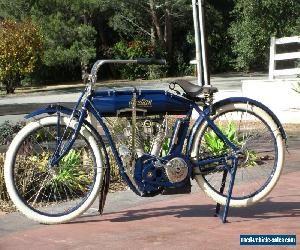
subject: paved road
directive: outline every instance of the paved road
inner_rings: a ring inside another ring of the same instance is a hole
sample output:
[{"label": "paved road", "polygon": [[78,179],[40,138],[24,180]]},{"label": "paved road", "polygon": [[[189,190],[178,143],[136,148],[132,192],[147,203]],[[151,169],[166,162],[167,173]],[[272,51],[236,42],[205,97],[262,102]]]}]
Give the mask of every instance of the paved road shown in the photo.
[{"label": "paved road", "polygon": [[[74,87],[75,88],[67,89],[46,91],[42,91],[34,93],[16,96],[4,97],[0,98],[0,105],[15,104],[36,103],[36,108],[43,106],[43,103],[73,102],[77,100],[82,89]],[[226,97],[241,96],[241,81],[248,79],[266,79],[268,75],[257,73],[250,75],[246,75],[234,73],[223,74],[215,75],[211,77],[211,84],[219,89],[219,93],[215,95],[217,101]],[[120,87],[131,86],[137,87],[144,89],[168,89],[168,84],[171,80],[161,80],[163,81],[137,82],[124,82],[113,85],[118,88]],[[6,120],[17,121],[22,120],[23,116],[18,115],[14,116],[7,115],[7,116],[0,117],[0,123]],[[100,87],[97,88],[100,90],[112,89],[112,85],[106,85],[104,84]],[[189,78],[192,82],[196,82],[196,78]]]},{"label": "paved road", "polygon": [[[300,226],[300,192],[299,185],[300,171],[284,174],[275,188],[266,200],[252,207],[230,210],[229,224],[222,224],[219,219],[213,217],[215,205],[209,198],[198,192],[189,195],[167,196],[161,196],[146,199],[138,198],[127,192],[119,193],[109,196],[109,201],[103,216],[99,216],[93,211],[70,223],[60,225],[44,226],[31,222],[16,214],[8,216],[0,217],[1,228],[0,243],[0,250],[16,250],[31,249],[35,250],[54,249],[162,249],[229,249],[240,249],[239,240],[241,234],[280,234],[297,235],[299,248]],[[280,247],[268,247],[268,249],[287,249]],[[246,247],[242,249],[253,249]]]}]

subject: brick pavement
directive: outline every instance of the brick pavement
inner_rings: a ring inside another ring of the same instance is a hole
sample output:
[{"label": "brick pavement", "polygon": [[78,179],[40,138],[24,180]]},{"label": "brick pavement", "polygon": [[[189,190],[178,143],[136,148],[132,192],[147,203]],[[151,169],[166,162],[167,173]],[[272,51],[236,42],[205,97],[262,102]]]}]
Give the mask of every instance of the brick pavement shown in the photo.
[{"label": "brick pavement", "polygon": [[[214,211],[214,203],[202,193],[195,193],[188,195],[184,195],[171,199],[141,205],[118,212],[108,213],[103,216],[83,217],[69,224],[46,226],[10,234],[0,239],[0,249],[90,249],[223,249],[252,249],[252,247],[240,247],[239,242],[240,234],[296,234],[298,238],[298,247],[300,236],[300,171],[284,174],[275,188],[265,201],[251,207],[240,209],[230,209],[229,223],[223,225],[219,219],[212,216]],[[284,249],[281,247],[274,247],[274,249]],[[271,246],[266,249],[273,249]]]}]

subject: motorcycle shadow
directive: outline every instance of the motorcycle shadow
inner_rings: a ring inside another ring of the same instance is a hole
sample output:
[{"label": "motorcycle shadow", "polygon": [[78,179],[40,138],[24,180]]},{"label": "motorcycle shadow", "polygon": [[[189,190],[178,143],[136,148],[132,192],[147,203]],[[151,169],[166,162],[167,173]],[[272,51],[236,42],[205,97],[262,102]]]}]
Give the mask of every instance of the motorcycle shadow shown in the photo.
[{"label": "motorcycle shadow", "polygon": [[[119,222],[140,221],[153,218],[159,218],[169,216],[177,218],[190,217],[190,218],[205,217],[211,217],[215,216],[215,205],[176,205],[172,206],[161,207],[129,209],[118,212],[106,213],[98,219],[94,219],[96,215],[91,216],[91,215],[82,216],[80,221],[69,222],[71,223],[99,222],[102,221]],[[266,200],[250,207],[242,208],[230,208],[229,215],[230,218],[236,217],[235,221],[242,221],[246,219],[253,220],[264,220],[278,218],[287,218],[291,217],[296,219],[300,217],[300,202],[274,202],[269,199]],[[220,214],[222,215],[223,212],[222,207]]]}]

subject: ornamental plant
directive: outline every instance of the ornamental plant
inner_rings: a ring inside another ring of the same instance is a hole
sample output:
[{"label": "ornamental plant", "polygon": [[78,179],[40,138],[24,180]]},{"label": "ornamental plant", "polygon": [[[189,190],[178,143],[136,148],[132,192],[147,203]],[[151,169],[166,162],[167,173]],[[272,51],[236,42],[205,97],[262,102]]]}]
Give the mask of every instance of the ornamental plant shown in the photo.
[{"label": "ornamental plant", "polygon": [[[49,180],[45,185],[45,189],[51,193],[51,190],[56,189],[66,195],[65,188],[67,187],[70,192],[74,193],[79,195],[87,191],[86,189],[88,184],[92,182],[92,177],[88,175],[84,168],[83,163],[83,152],[76,149],[71,149],[65,157],[59,162],[59,166],[56,172]],[[52,155],[48,153],[43,153],[38,157],[33,157],[30,162],[35,162],[35,164],[38,168],[38,171],[41,173],[49,171],[48,166],[48,162]]]},{"label": "ornamental plant", "polygon": [[[229,153],[230,149],[215,133],[215,132],[211,130],[204,134],[204,140],[206,148],[210,154],[217,157],[225,155]],[[227,138],[229,141],[238,146],[241,147],[246,144],[246,142],[244,138],[238,135],[238,131],[236,125],[231,122],[225,126],[220,124],[218,127]],[[257,165],[257,160],[259,160],[258,156],[257,155],[253,150],[247,149],[245,150],[244,151],[244,158],[240,159],[241,162],[245,162],[240,165],[240,166],[245,167],[253,167]],[[247,159],[246,161],[244,160]]]},{"label": "ornamental plant", "polygon": [[31,21],[27,21],[17,22],[9,20],[4,20],[0,25],[0,81],[5,88],[7,93],[14,93],[16,87],[20,85],[22,76],[33,72],[42,54],[43,50],[42,42],[42,38],[37,28],[33,25]]}]

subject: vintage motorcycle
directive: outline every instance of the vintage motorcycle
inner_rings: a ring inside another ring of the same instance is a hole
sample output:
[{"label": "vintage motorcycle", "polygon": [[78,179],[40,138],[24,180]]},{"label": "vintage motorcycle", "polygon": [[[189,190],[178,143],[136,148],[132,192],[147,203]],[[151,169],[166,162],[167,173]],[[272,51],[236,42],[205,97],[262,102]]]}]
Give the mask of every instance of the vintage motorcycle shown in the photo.
[{"label": "vintage motorcycle", "polygon": [[[176,80],[170,83],[169,90],[143,90],[134,88],[114,89],[98,92],[94,90],[98,70],[103,64],[112,63],[164,64],[165,60],[147,59],[135,60],[100,60],[95,63],[87,80],[86,86],[73,110],[55,103],[25,116],[33,119],[16,135],[8,149],[5,162],[5,179],[7,189],[12,200],[18,209],[28,217],[41,223],[52,224],[70,221],[87,210],[100,194],[99,210],[102,214],[109,186],[112,158],[114,158],[123,179],[134,193],[144,198],[161,194],[190,193],[191,179],[195,179],[203,191],[218,203],[218,211],[221,204],[226,206],[222,221],[226,220],[229,206],[242,207],[256,203],[265,197],[272,190],[279,178],[284,162],[286,135],[277,117],[264,105],[254,100],[242,97],[229,98],[213,104],[213,98],[216,88],[209,86],[197,86],[185,80]],[[91,124],[90,117],[94,117],[97,122],[97,127]],[[198,118],[193,120],[197,112]]]}]

